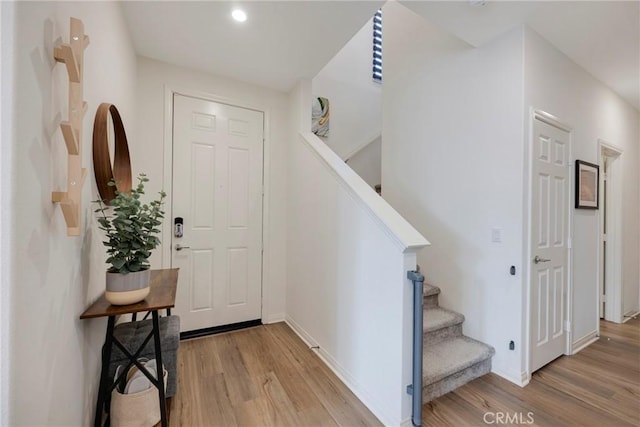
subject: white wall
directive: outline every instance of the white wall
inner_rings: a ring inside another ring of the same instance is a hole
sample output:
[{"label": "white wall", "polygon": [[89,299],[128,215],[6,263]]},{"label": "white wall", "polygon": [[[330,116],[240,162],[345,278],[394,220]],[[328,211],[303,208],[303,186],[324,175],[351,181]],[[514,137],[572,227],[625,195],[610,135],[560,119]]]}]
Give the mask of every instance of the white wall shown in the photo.
[{"label": "white wall", "polygon": [[381,85],[372,81],[372,39],[373,35],[372,20],[369,20],[361,29],[312,80],[312,96],[320,96],[328,98],[330,102],[330,127],[329,136],[320,138],[342,158],[346,159],[349,154],[380,135],[382,118],[381,109]]},{"label": "white wall", "polygon": [[381,154],[382,144],[381,137],[378,137],[372,142],[353,155],[348,160],[349,166],[368,184],[372,187],[381,184]]},{"label": "white wall", "polygon": [[427,244],[426,240],[393,211],[369,186],[317,137],[308,132],[305,114],[310,96],[309,86],[302,82],[290,95],[292,127],[289,155],[287,322],[311,346],[319,346],[318,354],[385,425],[398,425],[409,417],[411,400],[404,390],[411,380],[412,287],[406,277],[407,269],[415,269],[415,250]]},{"label": "white wall", "polygon": [[[144,172],[150,177],[149,192],[157,192],[164,186],[168,192],[168,183],[163,183],[166,168],[170,168],[171,160],[163,158],[166,119],[171,126],[171,118],[166,116],[165,90],[169,89],[206,97],[211,95],[217,100],[227,100],[231,104],[265,111],[265,182],[266,186],[265,203],[265,243],[263,289],[263,322],[284,320],[285,306],[286,254],[286,193],[287,189],[286,172],[288,125],[288,111],[287,96],[283,93],[237,81],[187,69],[139,56],[136,95],[138,100],[136,137],[129,143],[135,173]],[[152,266],[170,266],[170,245],[164,245],[152,259]],[[161,241],[170,242],[171,222],[166,220]],[[171,218],[170,212],[171,196],[169,192],[167,202],[167,218]]]},{"label": "white wall", "polygon": [[[417,256],[428,283],[441,287],[440,306],[463,313],[466,318],[463,328],[466,335],[492,345],[497,350],[493,360],[493,370],[516,383],[522,383],[522,305],[523,279],[521,275],[509,276],[509,267],[514,264],[520,273],[522,260],[523,200],[522,192],[523,114],[522,30],[515,30],[479,49],[467,49],[433,26],[420,33],[429,36],[423,42],[428,45],[433,34],[439,45],[431,47],[433,60],[407,61],[405,69],[397,68],[402,77],[393,75],[385,81],[383,89],[382,181],[384,197],[423,234],[428,235],[432,245]],[[502,243],[492,243],[492,227],[502,228]],[[386,40],[392,44],[399,36],[387,27],[385,31]],[[515,340],[515,351],[508,350],[509,340]]]},{"label": "white wall", "polygon": [[385,83],[403,78],[421,70],[426,67],[432,67],[439,60],[445,60],[451,55],[468,50],[472,46],[443,30],[397,1],[387,1],[382,9],[384,18],[383,25],[384,77]]},{"label": "white wall", "polygon": [[[624,151],[620,159],[623,172],[622,187],[622,255],[623,313],[639,310],[639,220],[640,216],[638,196],[638,154],[640,142],[640,113],[607,87],[577,65],[532,30],[527,29],[525,35],[525,107],[531,106],[552,114],[572,127],[573,159],[579,159],[594,163],[598,163],[598,140],[602,139]],[[598,292],[598,231],[600,211],[573,209],[573,244],[574,248],[573,261],[573,341],[595,332],[598,326],[598,317],[596,311]],[[528,120],[524,136],[529,135]]]},{"label": "white wall", "polygon": [[[14,235],[9,252],[12,274],[9,350],[10,354],[9,425],[88,425],[92,423],[106,323],[104,319],[81,321],[78,316],[104,289],[105,256],[96,224],[87,218],[91,200],[97,198],[91,158],[91,141],[94,115],[99,103],[107,101],[117,104],[129,132],[134,132],[135,57],[119,4],[112,2],[20,2],[15,4],[15,73],[13,81],[13,180],[12,225]],[[66,188],[66,149],[58,125],[67,115],[68,77],[64,66],[53,60],[53,45],[56,38],[69,39],[69,20],[71,16],[82,19],[91,42],[85,52],[84,95],[89,110],[84,120],[82,158],[89,175],[83,190],[81,237],[67,237],[66,225],[59,207],[51,203],[51,191]]]}]

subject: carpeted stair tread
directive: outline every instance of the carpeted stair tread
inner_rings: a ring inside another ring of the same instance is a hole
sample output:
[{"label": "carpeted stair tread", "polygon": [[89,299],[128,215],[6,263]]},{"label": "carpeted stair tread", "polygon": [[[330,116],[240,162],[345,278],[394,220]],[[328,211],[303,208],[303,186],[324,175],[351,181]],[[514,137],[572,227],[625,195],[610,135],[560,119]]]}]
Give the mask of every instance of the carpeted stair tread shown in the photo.
[{"label": "carpeted stair tread", "polygon": [[423,293],[425,297],[427,296],[436,295],[440,293],[440,288],[425,283]]},{"label": "carpeted stair tread", "polygon": [[423,347],[423,376],[424,386],[432,384],[482,361],[492,357],[495,351],[492,347],[467,337],[462,336],[443,341],[437,344]]},{"label": "carpeted stair tread", "polygon": [[464,316],[458,313],[438,307],[432,307],[430,308],[425,308],[423,312],[424,319],[423,320],[423,330],[425,333],[430,332],[458,324],[464,323]]}]

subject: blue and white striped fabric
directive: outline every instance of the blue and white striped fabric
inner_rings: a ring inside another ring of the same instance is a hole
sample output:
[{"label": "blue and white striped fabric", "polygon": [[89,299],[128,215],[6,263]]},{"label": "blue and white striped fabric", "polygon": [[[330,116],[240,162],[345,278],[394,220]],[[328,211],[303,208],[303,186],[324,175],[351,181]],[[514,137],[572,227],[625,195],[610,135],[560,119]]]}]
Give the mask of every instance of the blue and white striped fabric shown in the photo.
[{"label": "blue and white striped fabric", "polygon": [[382,12],[380,8],[374,16],[373,21],[373,80],[375,81],[382,82]]}]

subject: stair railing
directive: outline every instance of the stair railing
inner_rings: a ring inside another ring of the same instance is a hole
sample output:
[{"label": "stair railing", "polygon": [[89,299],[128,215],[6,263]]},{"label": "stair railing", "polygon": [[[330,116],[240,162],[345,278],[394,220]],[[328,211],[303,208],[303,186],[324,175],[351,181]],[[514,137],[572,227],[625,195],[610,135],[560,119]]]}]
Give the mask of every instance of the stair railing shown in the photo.
[{"label": "stair railing", "polygon": [[412,425],[416,427],[421,427],[422,409],[422,381],[423,373],[422,369],[423,363],[423,298],[424,277],[419,271],[419,266],[416,271],[407,271],[407,278],[413,282],[413,288],[414,292],[413,301],[413,349],[412,372],[412,384],[407,387],[407,393],[412,396]]}]

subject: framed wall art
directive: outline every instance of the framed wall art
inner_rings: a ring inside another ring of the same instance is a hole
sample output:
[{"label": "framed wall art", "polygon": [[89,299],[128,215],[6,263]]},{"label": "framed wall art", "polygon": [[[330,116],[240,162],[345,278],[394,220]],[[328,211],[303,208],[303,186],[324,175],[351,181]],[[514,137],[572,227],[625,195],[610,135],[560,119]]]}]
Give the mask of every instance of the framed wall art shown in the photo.
[{"label": "framed wall art", "polygon": [[595,164],[590,163],[580,160],[576,160],[575,168],[576,172],[575,183],[575,209],[598,209],[599,193],[599,166]]},{"label": "framed wall art", "polygon": [[314,97],[312,104],[312,132],[318,136],[325,137],[329,135],[329,121],[330,115],[329,100],[324,97]]}]

